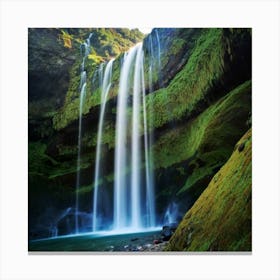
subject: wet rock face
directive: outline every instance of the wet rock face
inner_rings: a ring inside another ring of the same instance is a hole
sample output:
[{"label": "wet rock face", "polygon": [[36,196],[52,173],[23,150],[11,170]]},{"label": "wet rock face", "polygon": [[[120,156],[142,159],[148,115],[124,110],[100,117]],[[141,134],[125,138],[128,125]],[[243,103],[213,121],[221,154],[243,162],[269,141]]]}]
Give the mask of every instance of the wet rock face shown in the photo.
[{"label": "wet rock face", "polygon": [[[61,33],[58,29],[50,28],[30,28],[28,31],[28,92],[29,102],[38,102],[37,107],[39,106],[41,110],[37,110],[40,115],[45,111],[45,112],[54,110],[58,108],[63,104],[69,81],[69,70],[77,58],[77,53],[74,49],[65,47],[61,37]],[[29,113],[32,113],[33,108],[29,108]]]},{"label": "wet rock face", "polygon": [[161,232],[162,240],[163,241],[168,241],[174,233],[178,226],[178,223],[169,223],[171,224],[164,225]]}]

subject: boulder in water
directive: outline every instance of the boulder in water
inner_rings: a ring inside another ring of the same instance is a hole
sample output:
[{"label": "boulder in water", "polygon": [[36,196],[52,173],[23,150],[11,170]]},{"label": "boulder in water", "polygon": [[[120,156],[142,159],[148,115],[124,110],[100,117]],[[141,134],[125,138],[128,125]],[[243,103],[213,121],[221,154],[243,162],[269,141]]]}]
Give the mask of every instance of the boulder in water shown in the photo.
[{"label": "boulder in water", "polygon": [[177,223],[171,223],[167,225],[165,225],[163,226],[161,234],[162,236],[162,240],[164,241],[168,241],[171,237],[172,235],[175,231],[178,225]]}]

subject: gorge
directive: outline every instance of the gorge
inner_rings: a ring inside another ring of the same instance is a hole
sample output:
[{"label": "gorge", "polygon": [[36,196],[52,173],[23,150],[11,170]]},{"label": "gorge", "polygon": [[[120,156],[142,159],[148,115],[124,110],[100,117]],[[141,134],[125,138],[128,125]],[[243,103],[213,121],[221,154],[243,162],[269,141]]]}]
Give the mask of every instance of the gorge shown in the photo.
[{"label": "gorge", "polygon": [[[113,251],[141,251],[162,242],[160,235],[163,226],[173,232],[158,250],[181,251],[251,251],[251,35],[251,30],[243,28],[155,28],[145,36],[137,29],[113,28],[30,28],[28,36],[28,113],[29,141],[28,145],[29,251],[106,251],[113,246]],[[107,237],[126,233],[129,241],[137,239],[139,244],[135,247],[122,243],[125,235],[116,241],[116,237]],[[147,234],[152,234],[151,240],[147,241]],[[51,240],[61,240],[59,245]],[[106,236],[106,241],[99,236]]]}]

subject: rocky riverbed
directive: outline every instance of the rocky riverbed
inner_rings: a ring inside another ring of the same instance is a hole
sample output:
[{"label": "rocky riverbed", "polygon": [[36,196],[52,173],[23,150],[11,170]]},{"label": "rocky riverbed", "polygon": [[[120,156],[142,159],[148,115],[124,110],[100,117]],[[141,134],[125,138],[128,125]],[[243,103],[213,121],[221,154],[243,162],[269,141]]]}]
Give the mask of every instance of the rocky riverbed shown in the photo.
[{"label": "rocky riverbed", "polygon": [[110,235],[99,236],[91,234],[78,235],[74,236],[67,236],[55,238],[43,239],[29,242],[29,251],[35,252],[38,251],[48,252],[49,251],[70,251],[83,252],[87,251],[104,252],[158,252],[162,251],[167,244],[163,239],[162,230],[157,230],[159,231],[145,232],[124,234],[114,235]]}]

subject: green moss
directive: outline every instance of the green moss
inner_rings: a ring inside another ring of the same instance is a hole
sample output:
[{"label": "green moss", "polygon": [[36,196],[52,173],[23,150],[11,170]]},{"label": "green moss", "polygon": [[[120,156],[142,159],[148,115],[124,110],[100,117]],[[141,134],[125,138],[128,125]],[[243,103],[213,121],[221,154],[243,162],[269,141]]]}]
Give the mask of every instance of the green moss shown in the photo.
[{"label": "green moss", "polygon": [[190,175],[182,189],[178,192],[181,193],[191,188],[201,181],[201,179],[213,177],[212,176],[215,170],[222,166],[231,154],[234,143],[242,134],[246,129],[247,125],[246,120],[251,110],[251,82],[248,81],[235,89],[225,98],[218,102],[215,107],[210,107],[204,114],[209,115],[205,118],[208,119],[206,126],[203,128],[203,134],[197,152],[197,159],[198,165]]},{"label": "green moss", "polygon": [[[30,142],[28,145],[28,171],[29,175],[41,175],[51,179],[70,174],[74,175],[77,171],[77,164],[76,153],[72,159],[72,160],[61,161],[57,161],[51,157],[46,154],[47,145],[45,143],[37,142]],[[86,169],[92,166],[93,159],[91,154],[89,155],[84,155],[81,162],[80,170]],[[71,147],[59,147],[59,151],[60,155],[66,156],[70,154],[73,155],[72,153],[73,151]]]},{"label": "green moss", "polygon": [[93,186],[91,183],[90,185],[84,186],[80,186],[77,192],[80,194],[86,194],[90,192],[92,192],[93,188]]},{"label": "green moss", "polygon": [[57,146],[59,153],[60,156],[68,156],[68,155],[72,156],[76,156],[78,152],[78,148],[75,144],[75,146],[61,145],[58,144]]},{"label": "green moss", "polygon": [[[104,125],[104,129],[103,131],[101,144],[107,144],[109,149],[113,148],[115,145],[115,128],[113,123],[111,122],[106,122]],[[94,132],[86,132],[83,137],[82,140],[83,146],[88,147],[95,147],[97,144],[97,134],[94,130]]]},{"label": "green moss", "polygon": [[[65,161],[61,161],[56,165],[52,167],[49,174],[49,178],[57,178],[61,176],[70,175],[70,174],[76,177],[77,169],[77,153],[72,156],[70,161],[66,154],[67,153],[63,154]],[[93,167],[94,158],[95,154],[93,153],[85,153],[81,156],[81,160],[79,170],[81,171],[86,170]]]},{"label": "green moss", "polygon": [[106,176],[105,175],[105,179],[108,180],[106,181],[112,183],[114,180],[114,173],[112,173]]},{"label": "green moss", "polygon": [[[179,37],[175,37],[170,43],[170,44],[168,47],[168,51],[166,54],[164,53],[161,54],[161,64],[163,70],[165,66],[166,66],[170,58],[171,58],[177,55],[182,49],[186,44],[186,40],[182,38]],[[157,79],[153,79],[156,81],[157,81]]]},{"label": "green moss", "polygon": [[[106,176],[103,177],[105,178],[99,178],[98,182],[97,183],[98,186],[100,186],[105,182],[112,183],[114,180],[114,173],[112,173]],[[92,192],[93,188],[94,188],[93,184],[88,184],[90,185],[80,186],[79,190],[78,188],[78,193],[81,194],[86,194],[90,192]]]},{"label": "green moss", "polygon": [[251,82],[247,81],[222,98],[186,125],[174,128],[161,136],[155,143],[153,147],[154,158],[156,159],[155,164],[155,168],[165,167],[166,168],[182,161],[195,157],[189,165],[194,165],[198,167],[202,164],[194,160],[198,158],[203,162],[212,164],[212,166],[205,166],[205,171],[198,171],[199,174],[206,173],[208,168],[215,168],[217,164],[223,163],[231,153],[234,139],[241,137],[242,130],[246,130],[246,117],[249,113],[251,109]]},{"label": "green moss", "polygon": [[45,152],[46,152],[47,145],[43,143],[39,142],[29,142],[28,147],[28,170],[29,174],[33,174],[44,175],[49,174],[51,167],[52,166],[57,164],[57,162],[46,154]]},{"label": "green moss", "polygon": [[[79,98],[80,90],[80,74],[77,67],[80,67],[80,64],[75,64],[71,72],[71,77],[69,87],[64,105],[56,114],[53,119],[53,124],[55,129],[59,130],[65,127],[70,123],[78,119],[79,117],[79,110],[80,102]],[[98,107],[101,103],[101,88],[97,88],[92,91],[92,86],[91,81],[95,71],[98,67],[95,61],[93,64],[88,64],[87,68],[91,70],[87,70],[87,85],[86,92],[83,109],[83,115],[88,114],[93,107]],[[118,84],[120,72],[119,64],[121,59],[119,57],[113,65],[112,82],[111,88],[108,94],[107,101],[108,101],[116,96],[118,92]]]},{"label": "green moss", "polygon": [[99,63],[103,62],[103,58],[100,56],[99,56],[94,52],[88,55],[89,62],[90,61],[92,60],[94,62]]},{"label": "green moss", "polygon": [[[85,69],[87,73],[87,84],[86,93],[83,110],[83,115],[88,114],[91,108],[100,105],[101,101],[101,92],[100,88],[92,89],[92,81],[94,73],[98,68],[101,62],[107,61],[112,58],[112,54],[117,55],[131,47],[135,40],[138,41],[143,37],[139,31],[135,30],[127,30],[125,37],[123,39],[119,32],[122,32],[122,29],[108,29],[101,28],[97,29],[91,29],[87,32],[94,32],[92,36],[92,45],[91,52],[85,60]],[[70,123],[78,119],[79,117],[79,108],[80,100],[79,102],[80,88],[80,73],[82,56],[78,55],[79,59],[74,64],[70,71],[70,80],[68,89],[63,106],[53,117],[53,125],[56,130],[59,130],[66,127]],[[109,100],[116,96],[118,92],[118,88],[120,72],[120,63],[121,57],[117,57],[113,65],[112,84],[107,100]],[[112,52],[107,50],[111,44],[114,51]],[[130,35],[134,39],[128,39]],[[76,52],[79,52],[78,45]],[[123,47],[118,48],[119,44]],[[69,32],[74,32],[73,30],[69,30]],[[84,36],[83,34],[79,34],[80,36]]]},{"label": "green moss", "polygon": [[[226,51],[225,46],[225,41],[223,35],[223,29],[206,29],[200,36],[186,64],[170,83],[167,88],[163,88],[153,93],[146,96],[147,115],[148,119],[154,119],[149,124],[149,130],[160,127],[165,124],[173,120],[180,120],[183,116],[191,114],[195,110],[198,103],[206,97],[208,91],[224,72],[224,56]],[[73,96],[77,97],[79,81],[79,73],[75,67],[72,74],[69,93],[67,94],[68,98],[64,107],[54,119],[54,125],[56,129],[60,129],[66,126],[70,122],[78,118],[78,101],[73,101]],[[170,47],[163,56],[167,61],[163,63],[163,69],[170,59],[181,51],[186,44],[186,40],[176,36],[170,43]],[[108,98],[109,100],[117,95],[120,72],[120,56],[114,62],[112,85]],[[91,108],[100,104],[100,98],[96,101],[96,97],[92,98],[88,96],[98,96],[95,94],[87,94],[84,113],[86,114]],[[69,98],[73,104],[68,104]],[[157,75],[156,70],[152,74]],[[87,69],[94,69],[94,67],[90,67]],[[153,80],[158,79],[155,76]]]},{"label": "green moss", "polygon": [[175,77],[168,86],[167,88],[159,90],[146,96],[146,100],[148,116],[150,118],[149,113],[153,110],[156,112],[153,116],[154,121],[150,129],[159,127],[172,120],[177,120],[193,111],[200,100],[204,98],[209,89],[223,74],[225,48],[222,29],[206,29],[199,38],[188,61],[184,67]]},{"label": "green moss", "polygon": [[[183,250],[190,251],[251,251],[251,195],[252,173],[252,140],[251,129],[239,140],[230,158],[227,162],[213,178],[208,186],[193,206],[187,213],[174,234],[170,240],[166,250],[179,251]],[[241,145],[244,149],[240,149]]]}]

